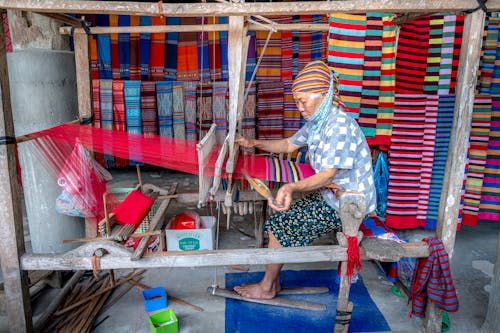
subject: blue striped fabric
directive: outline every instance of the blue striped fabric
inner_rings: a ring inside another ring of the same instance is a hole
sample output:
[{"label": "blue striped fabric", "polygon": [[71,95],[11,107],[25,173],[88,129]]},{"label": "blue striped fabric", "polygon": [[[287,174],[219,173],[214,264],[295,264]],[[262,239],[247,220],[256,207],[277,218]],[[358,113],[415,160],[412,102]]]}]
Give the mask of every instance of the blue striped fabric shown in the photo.
[{"label": "blue striped fabric", "polygon": [[[112,130],[113,128],[113,109],[112,86],[112,80],[100,80],[100,97],[101,119],[101,128]],[[112,155],[112,146],[108,152],[105,151],[104,158],[105,166],[109,168],[114,167],[114,159]]]},{"label": "blue striped fabric", "polygon": [[[292,77],[295,78],[301,68],[299,68],[299,54],[300,46],[299,41],[301,32],[297,30],[293,30],[295,31],[292,31]],[[292,15],[292,23],[301,23],[300,15]]]},{"label": "blue striped fabric", "polygon": [[183,82],[173,82],[172,89],[173,116],[173,132],[174,138],[185,139],[185,131],[184,108],[184,93]]},{"label": "blue striped fabric", "polygon": [[[97,37],[98,61],[99,79],[111,79],[112,77],[111,61],[110,44],[110,36],[106,34],[98,34]],[[96,15],[96,26],[109,26],[109,15]]]},{"label": "blue striped fabric", "polygon": [[[228,31],[219,31],[220,41],[220,53],[221,61],[222,77],[222,81],[229,81],[228,66]],[[250,66],[252,72],[255,65],[255,55],[253,58],[247,57],[247,72]],[[228,24],[228,17],[219,17],[219,24]],[[253,63],[248,63],[250,59]],[[249,53],[251,52],[249,44]],[[254,44],[254,53],[255,51],[255,43]]]},{"label": "blue striped fabric", "polygon": [[[210,81],[210,65],[209,54],[208,37],[208,33],[205,31],[197,33],[198,45],[198,69],[201,82],[202,81]],[[196,23],[199,25],[207,24],[206,18],[196,18]]]},{"label": "blue striped fabric", "polygon": [[172,126],[173,128],[172,103],[172,81],[156,81],[156,92],[158,112],[159,126],[159,135],[167,137],[173,137],[173,133]]},{"label": "blue striped fabric", "polygon": [[[326,42],[326,41],[323,40],[323,31],[314,31],[312,32],[311,51],[311,60],[327,60],[323,58],[323,48]],[[322,19],[324,19],[325,15],[312,15],[312,23],[316,24],[325,23],[327,23]]]},{"label": "blue striped fabric", "polygon": [[185,131],[186,139],[191,140],[197,140],[197,135],[196,124],[197,118],[196,99],[196,95],[197,81],[185,81],[184,84],[184,102],[185,124]]},{"label": "blue striped fabric", "polygon": [[[169,81],[176,81],[177,63],[177,54],[178,36],[178,32],[167,32],[165,40],[165,57],[164,80]],[[180,25],[180,17],[166,17],[166,25]]]},{"label": "blue striped fabric", "polygon": [[[120,66],[120,79],[130,79],[130,33],[119,33],[118,36],[119,58]],[[130,16],[126,15],[118,15],[118,26],[130,26]]]},{"label": "blue striped fabric", "polygon": [[[140,66],[141,80],[149,80],[149,63],[150,55],[151,37],[151,33],[140,33]],[[152,20],[150,16],[140,16],[140,26],[152,26]]]},{"label": "blue striped fabric", "polygon": [[[125,104],[126,122],[127,132],[132,133],[142,133],[142,119],[140,101],[140,97],[141,81],[135,80],[124,80],[124,96]],[[131,142],[129,145],[130,153],[129,155],[130,165],[142,164],[134,161],[141,161],[142,157],[140,148],[136,148]]]},{"label": "blue striped fabric", "polygon": [[213,120],[217,126],[216,131],[216,140],[217,144],[223,144],[228,129],[227,112],[227,104],[228,82],[213,82],[213,96],[212,100]]},{"label": "blue striped fabric", "polygon": [[444,95],[439,96],[437,122],[436,125],[436,131],[432,172],[426,223],[426,229],[435,230],[437,226],[437,222],[439,205],[442,189],[448,149],[454,110],[455,96],[453,95]]}]

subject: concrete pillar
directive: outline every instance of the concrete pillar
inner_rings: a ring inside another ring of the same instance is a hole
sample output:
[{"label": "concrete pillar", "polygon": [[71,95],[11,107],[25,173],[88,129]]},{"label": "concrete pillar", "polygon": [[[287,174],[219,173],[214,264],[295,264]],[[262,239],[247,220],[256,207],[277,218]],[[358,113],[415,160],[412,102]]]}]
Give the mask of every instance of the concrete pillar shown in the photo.
[{"label": "concrete pillar", "polygon": [[494,268],[494,273],[491,284],[491,289],[490,293],[487,313],[485,321],[480,331],[482,333],[498,332],[500,328],[500,231],[499,233],[499,237],[497,241],[497,255],[496,262]]},{"label": "concrete pillar", "polygon": [[[40,49],[28,49],[8,53],[8,65],[15,133],[18,136],[48,128],[77,119],[78,114],[74,56],[74,52]],[[66,251],[80,244],[62,244],[63,239],[83,237],[85,225],[83,219],[70,217],[55,212],[55,201],[61,190],[54,180],[41,165],[39,160],[27,149],[27,144],[20,143],[18,147],[22,173],[23,189],[32,247],[34,253],[54,253]]]}]

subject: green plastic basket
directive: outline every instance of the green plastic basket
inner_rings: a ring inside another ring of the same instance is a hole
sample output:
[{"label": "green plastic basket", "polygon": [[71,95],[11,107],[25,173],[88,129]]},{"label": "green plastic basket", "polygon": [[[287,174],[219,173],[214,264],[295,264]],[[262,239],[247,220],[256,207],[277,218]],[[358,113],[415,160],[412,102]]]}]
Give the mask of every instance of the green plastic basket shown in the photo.
[{"label": "green plastic basket", "polygon": [[178,320],[176,316],[172,310],[167,308],[167,309],[163,310],[153,313],[149,314],[149,319],[151,331],[153,333],[178,333]]}]

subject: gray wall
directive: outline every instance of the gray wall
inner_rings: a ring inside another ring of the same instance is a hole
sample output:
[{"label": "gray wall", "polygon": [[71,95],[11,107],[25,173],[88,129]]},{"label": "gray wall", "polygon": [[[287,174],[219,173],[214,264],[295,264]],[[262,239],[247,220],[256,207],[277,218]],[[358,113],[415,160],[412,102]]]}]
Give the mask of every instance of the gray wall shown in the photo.
[{"label": "gray wall", "polygon": [[[41,49],[34,48],[8,53],[8,65],[15,133],[18,136],[48,128],[77,119],[78,114],[74,56],[73,52]],[[54,180],[41,165],[39,161],[28,148],[30,143],[21,143],[18,147],[22,172],[23,190],[32,248],[34,253],[54,253],[61,252],[74,248],[78,243],[62,244],[63,239],[83,237],[85,228],[84,219],[69,217],[55,212],[55,201],[61,190]]]}]

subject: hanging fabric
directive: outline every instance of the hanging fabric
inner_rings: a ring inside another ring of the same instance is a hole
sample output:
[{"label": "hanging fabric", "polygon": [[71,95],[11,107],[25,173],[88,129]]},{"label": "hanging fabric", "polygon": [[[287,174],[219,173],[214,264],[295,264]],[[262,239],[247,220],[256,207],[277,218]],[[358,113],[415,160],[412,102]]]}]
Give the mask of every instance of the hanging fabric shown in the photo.
[{"label": "hanging fabric", "polygon": [[[150,57],[151,37],[151,33],[140,33],[140,66],[141,80],[149,80],[149,65]],[[151,26],[152,20],[151,16],[140,16],[140,26]]]},{"label": "hanging fabric", "polygon": [[161,136],[169,137],[173,137],[173,112],[172,89],[172,82],[168,81],[157,81],[156,84],[156,93],[158,112],[159,134]]},{"label": "hanging fabric", "polygon": [[388,192],[389,174],[389,169],[383,152],[379,151],[376,161],[374,165],[374,181],[376,190],[377,202],[377,207],[376,212],[377,216],[381,217],[385,217],[386,212]]},{"label": "hanging fabric", "polygon": [[[133,80],[141,80],[140,73],[140,33],[130,33],[130,79]],[[130,16],[130,26],[135,27],[140,25],[140,16]]]},{"label": "hanging fabric", "polygon": [[[166,32],[165,59],[165,65],[164,80],[169,81],[174,81],[178,78],[176,76],[177,68],[177,60],[178,44],[178,40],[179,32]],[[180,17],[166,17],[166,25],[180,25]]]},{"label": "hanging fabric", "polygon": [[[119,61],[120,69],[120,79],[130,79],[131,48],[130,39],[130,33],[119,33],[118,36]],[[130,26],[130,16],[126,15],[118,15],[118,26],[122,27],[126,27]]]}]

